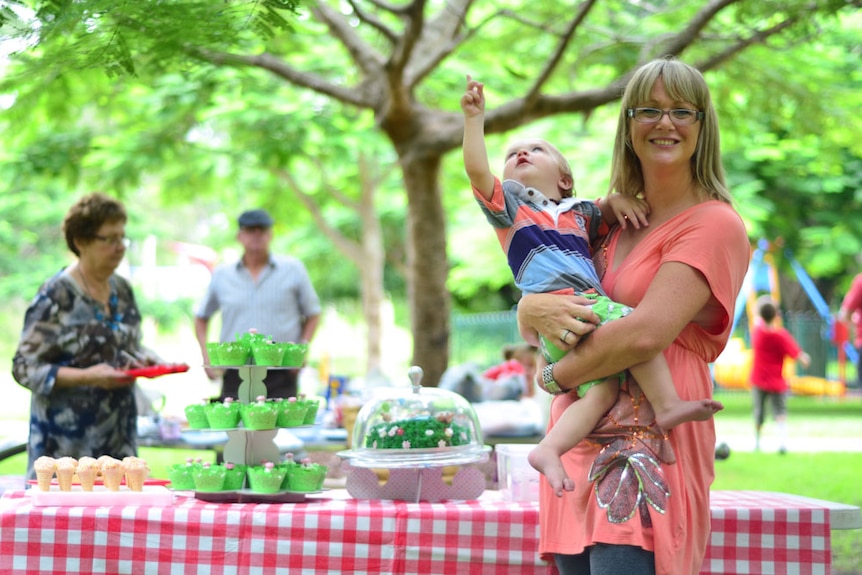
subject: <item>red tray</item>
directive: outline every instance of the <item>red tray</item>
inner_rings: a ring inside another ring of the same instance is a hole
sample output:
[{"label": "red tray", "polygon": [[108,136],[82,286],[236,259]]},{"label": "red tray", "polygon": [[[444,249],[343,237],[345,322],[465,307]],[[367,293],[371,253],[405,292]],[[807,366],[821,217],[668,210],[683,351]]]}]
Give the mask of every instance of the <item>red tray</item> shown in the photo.
[{"label": "red tray", "polygon": [[174,373],[179,373],[188,371],[189,367],[187,364],[173,364],[169,365],[156,365],[126,370],[125,373],[132,377],[143,377],[152,378]]}]

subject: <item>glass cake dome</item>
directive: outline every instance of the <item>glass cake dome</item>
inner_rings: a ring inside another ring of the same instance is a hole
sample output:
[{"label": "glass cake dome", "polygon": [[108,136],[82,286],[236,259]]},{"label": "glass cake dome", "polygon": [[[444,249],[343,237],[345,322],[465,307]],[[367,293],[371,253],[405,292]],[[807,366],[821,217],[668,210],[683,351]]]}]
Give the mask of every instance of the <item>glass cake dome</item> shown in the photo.
[{"label": "glass cake dome", "polygon": [[486,460],[490,448],[485,446],[477,415],[471,404],[461,395],[447,390],[421,387],[422,368],[415,366],[409,369],[410,386],[395,386],[376,389],[372,398],[364,404],[357,415],[352,437],[352,449],[338,453],[353,466],[379,468],[401,468],[458,465]]}]

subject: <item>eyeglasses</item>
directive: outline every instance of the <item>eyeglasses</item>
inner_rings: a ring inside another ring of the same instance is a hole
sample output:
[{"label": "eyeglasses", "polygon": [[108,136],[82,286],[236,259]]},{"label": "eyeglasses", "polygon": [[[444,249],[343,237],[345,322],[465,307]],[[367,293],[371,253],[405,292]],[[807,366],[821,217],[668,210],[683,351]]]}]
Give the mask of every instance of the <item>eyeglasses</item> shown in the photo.
[{"label": "eyeglasses", "polygon": [[105,236],[95,235],[91,237],[109,246],[114,248],[122,246],[124,249],[130,246],[131,241],[128,237],[122,236]]},{"label": "eyeglasses", "polygon": [[666,113],[674,125],[691,125],[704,118],[704,112],[684,108],[664,110],[656,108],[645,107],[627,109],[627,117],[632,118],[639,123],[648,124],[652,124],[659,123]]}]

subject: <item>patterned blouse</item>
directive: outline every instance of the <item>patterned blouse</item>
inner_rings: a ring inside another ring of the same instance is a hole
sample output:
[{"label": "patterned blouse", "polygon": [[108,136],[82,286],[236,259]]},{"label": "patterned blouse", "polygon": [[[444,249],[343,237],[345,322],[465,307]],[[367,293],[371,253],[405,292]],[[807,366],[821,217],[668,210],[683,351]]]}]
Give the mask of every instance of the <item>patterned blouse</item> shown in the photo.
[{"label": "patterned blouse", "polygon": [[69,275],[68,270],[62,270],[43,284],[27,310],[20,340],[13,362],[13,375],[17,382],[32,391],[29,429],[27,478],[34,478],[33,463],[41,455],[79,457],[87,455],[96,457],[106,454],[119,458],[137,454],[137,414],[134,385],[114,390],[107,390],[92,386],[61,388],[55,386],[58,369],[62,366],[84,368],[104,362],[119,368],[128,363],[125,353],[140,354],[140,316],[130,284],[117,274],[110,276],[110,313],[105,317],[104,308],[87,295]]}]

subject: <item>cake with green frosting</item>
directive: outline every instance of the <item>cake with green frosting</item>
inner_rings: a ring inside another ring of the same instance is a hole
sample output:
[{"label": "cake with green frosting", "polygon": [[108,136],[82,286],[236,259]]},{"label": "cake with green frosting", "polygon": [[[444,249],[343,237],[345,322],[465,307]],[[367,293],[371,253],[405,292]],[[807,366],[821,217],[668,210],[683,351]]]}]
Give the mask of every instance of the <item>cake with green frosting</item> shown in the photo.
[{"label": "cake with green frosting", "polygon": [[366,447],[374,449],[415,449],[452,447],[469,444],[471,440],[470,431],[467,427],[454,422],[451,417],[440,415],[436,417],[421,416],[395,421],[385,421],[372,426],[366,436]]}]

